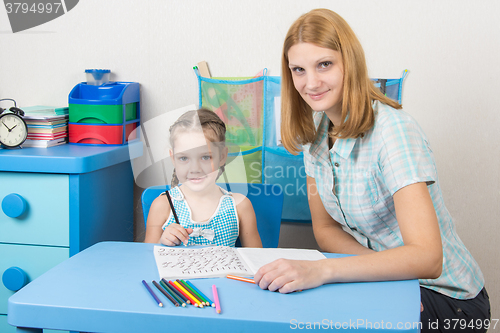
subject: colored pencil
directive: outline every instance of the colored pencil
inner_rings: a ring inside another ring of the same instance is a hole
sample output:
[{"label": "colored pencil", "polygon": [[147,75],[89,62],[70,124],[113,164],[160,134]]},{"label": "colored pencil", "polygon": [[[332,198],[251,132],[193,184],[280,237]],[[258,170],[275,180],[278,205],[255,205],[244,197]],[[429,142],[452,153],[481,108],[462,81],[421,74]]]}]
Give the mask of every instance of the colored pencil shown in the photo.
[{"label": "colored pencil", "polygon": [[[175,222],[180,225],[180,223],[175,209],[170,195],[168,190],[166,191],[165,191],[170,207],[174,216]],[[188,242],[183,243],[186,247],[189,241],[188,239]]]},{"label": "colored pencil", "polygon": [[213,296],[215,303],[216,307],[216,311],[219,315],[221,313],[221,309],[218,295],[216,285],[212,285],[212,288]]},{"label": "colored pencil", "polygon": [[178,217],[174,208],[172,200],[168,190],[166,191],[165,191],[167,198],[173,214],[174,216],[175,222],[178,224],[180,224]]},{"label": "colored pencil", "polygon": [[161,301],[160,300],[149,286],[145,280],[142,280],[143,285],[144,285],[152,297],[153,297],[160,307],[163,307],[163,305]]},{"label": "colored pencil", "polygon": [[210,300],[206,295],[201,292],[198,288],[193,285],[190,281],[186,280],[185,282],[195,290],[201,297],[205,299],[206,303],[208,303],[207,305],[214,307],[215,307],[215,303]]},{"label": "colored pencil", "polygon": [[164,284],[166,283],[162,280],[159,281],[159,282],[162,287],[183,307],[186,307],[186,302],[171,289],[168,284]]},{"label": "colored pencil", "polygon": [[161,282],[162,282],[169,287],[171,291],[175,293],[184,303],[190,304],[190,301],[183,295],[173,286],[172,287],[171,283],[163,278]]},{"label": "colored pencil", "polygon": [[199,301],[199,303],[205,306],[209,305],[192,287],[187,284],[185,280],[179,279],[181,280],[177,280],[189,293]]},{"label": "colored pencil", "polygon": [[153,280],[152,282],[158,290],[162,293],[177,307],[181,306],[180,305],[171,295],[160,286],[157,282]]},{"label": "colored pencil", "polygon": [[193,305],[200,307],[203,307],[203,305],[193,296],[183,287],[179,281],[173,281],[174,284],[177,285],[180,290],[188,297],[189,297]]},{"label": "colored pencil", "polygon": [[176,281],[170,281],[169,279],[168,283],[170,287],[171,286],[173,290],[174,290],[185,299],[187,304],[191,304],[195,306],[197,306],[195,302],[194,304],[191,299],[174,283]]},{"label": "colored pencil", "polygon": [[179,288],[179,287],[174,284],[174,281],[168,281],[169,286],[171,286],[173,290],[176,290],[174,291],[178,293],[177,294],[182,296],[183,299],[185,299],[187,304],[191,304],[196,306],[195,304],[191,302],[190,298],[187,297]]},{"label": "colored pencil", "polygon": [[231,275],[227,275],[226,277],[230,279],[236,280],[244,282],[252,283],[255,284],[255,281],[253,279],[247,278]]},{"label": "colored pencil", "polygon": [[169,281],[169,283],[175,287],[177,291],[181,293],[182,295],[188,299],[188,303],[192,304],[193,306],[197,307],[199,306],[197,302],[190,297],[184,290],[182,290],[181,286],[175,281]]}]

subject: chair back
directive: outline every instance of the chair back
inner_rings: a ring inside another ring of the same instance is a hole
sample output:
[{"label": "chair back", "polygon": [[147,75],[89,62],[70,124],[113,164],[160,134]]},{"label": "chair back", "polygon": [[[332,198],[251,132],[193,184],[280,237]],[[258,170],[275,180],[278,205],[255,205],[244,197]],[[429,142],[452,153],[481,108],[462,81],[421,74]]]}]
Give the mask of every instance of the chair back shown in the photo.
[{"label": "chair back", "polygon": [[[284,195],[280,186],[275,184],[262,184],[232,183],[230,184],[217,184],[230,192],[245,194],[252,204],[256,215],[257,226],[262,242],[264,248],[277,248],[279,240],[283,202]],[[171,186],[154,186],[147,188],[143,191],[141,199],[145,226],[146,226],[148,213],[153,200],[170,187]],[[235,245],[240,246],[239,238]]]}]

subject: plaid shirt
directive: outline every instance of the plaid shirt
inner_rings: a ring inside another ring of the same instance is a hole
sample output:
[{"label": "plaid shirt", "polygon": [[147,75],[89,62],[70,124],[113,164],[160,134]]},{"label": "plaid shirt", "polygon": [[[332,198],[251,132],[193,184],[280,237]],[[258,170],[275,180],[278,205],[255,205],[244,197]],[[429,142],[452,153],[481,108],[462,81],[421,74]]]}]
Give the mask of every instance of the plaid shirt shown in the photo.
[{"label": "plaid shirt", "polygon": [[362,138],[337,139],[332,149],[328,150],[328,126],[330,121],[324,112],[315,112],[314,121],[319,133],[314,142],[303,146],[305,168],[307,175],[316,179],[318,191],[325,208],[334,220],[351,230],[353,235],[359,243],[376,251],[380,251],[404,245],[397,220],[393,198],[394,193],[405,186],[420,182],[426,182],[438,217],[443,247],[443,266],[442,275],[437,279],[420,280],[421,285],[454,298],[467,299],[475,297],[484,286],[484,277],[478,265],[457,234],[452,218],[445,206],[439,184],[435,162],[428,140],[422,130],[413,118],[403,111],[393,109],[376,101],[373,105],[376,117],[374,127],[364,134]]}]

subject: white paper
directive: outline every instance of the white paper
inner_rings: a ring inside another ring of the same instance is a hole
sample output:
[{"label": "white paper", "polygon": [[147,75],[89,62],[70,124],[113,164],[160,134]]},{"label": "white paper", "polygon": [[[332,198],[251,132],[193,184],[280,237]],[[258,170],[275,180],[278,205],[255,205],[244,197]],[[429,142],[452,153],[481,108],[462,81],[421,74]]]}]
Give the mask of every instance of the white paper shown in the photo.
[{"label": "white paper", "polygon": [[154,254],[160,277],[165,279],[223,277],[229,274],[233,275],[248,276],[252,276],[264,265],[280,258],[296,260],[318,260],[327,258],[317,250],[297,249],[269,248],[236,248],[221,246],[198,248],[154,246]]},{"label": "white paper", "polygon": [[240,255],[247,264],[254,275],[257,272],[259,268],[278,259],[305,260],[316,260],[327,259],[323,254],[316,250],[299,249],[277,248],[243,248],[237,248]]},{"label": "white paper", "polygon": [[159,272],[161,278],[169,279],[182,278],[195,278],[222,277],[231,274],[245,276],[250,276],[253,274],[234,248],[223,246],[219,246],[200,248],[170,247],[155,246],[154,250],[155,258]]}]

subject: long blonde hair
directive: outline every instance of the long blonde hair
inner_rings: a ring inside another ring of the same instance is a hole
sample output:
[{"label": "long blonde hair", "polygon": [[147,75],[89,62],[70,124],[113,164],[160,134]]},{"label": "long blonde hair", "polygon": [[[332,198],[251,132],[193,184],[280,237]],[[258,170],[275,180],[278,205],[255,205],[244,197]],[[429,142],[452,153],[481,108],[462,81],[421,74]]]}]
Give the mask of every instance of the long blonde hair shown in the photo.
[{"label": "long blonde hair", "polygon": [[335,138],[356,138],[373,127],[375,118],[372,106],[372,100],[378,100],[399,110],[402,106],[381,93],[374,85],[368,74],[363,48],[352,30],[345,20],[333,11],[326,9],[315,9],[303,15],[292,24],[285,38],[282,55],[281,126],[282,143],[287,150],[294,154],[300,152],[300,145],[313,142],[316,137],[316,131],[310,106],[304,101],[294,86],[292,77],[289,67],[288,52],[291,47],[299,43],[310,43],[320,47],[328,48],[340,52],[344,69],[341,126],[332,128],[329,135]]}]

